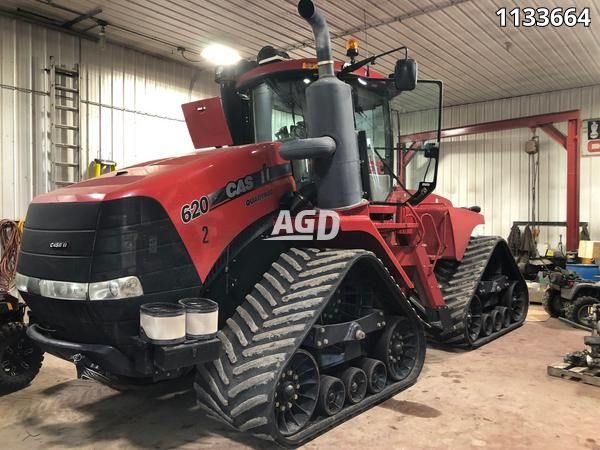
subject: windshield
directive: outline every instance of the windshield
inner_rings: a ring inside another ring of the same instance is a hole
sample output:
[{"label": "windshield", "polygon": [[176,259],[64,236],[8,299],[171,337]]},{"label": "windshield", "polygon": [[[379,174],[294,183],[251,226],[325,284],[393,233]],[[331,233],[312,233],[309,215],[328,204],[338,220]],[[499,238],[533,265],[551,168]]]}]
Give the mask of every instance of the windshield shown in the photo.
[{"label": "windshield", "polygon": [[[395,203],[417,203],[432,191],[436,184],[441,104],[441,86],[439,82],[419,81],[415,90],[400,92],[396,91],[390,79],[367,79],[351,76],[345,81],[352,86],[355,128],[358,133],[363,169],[363,181],[369,200],[376,202]],[[305,100],[304,91],[317,77],[290,78],[269,78],[251,90],[254,131],[257,142],[294,139],[307,137],[307,125],[304,120]],[[294,161],[294,174],[299,186],[313,181],[310,160]]]}]

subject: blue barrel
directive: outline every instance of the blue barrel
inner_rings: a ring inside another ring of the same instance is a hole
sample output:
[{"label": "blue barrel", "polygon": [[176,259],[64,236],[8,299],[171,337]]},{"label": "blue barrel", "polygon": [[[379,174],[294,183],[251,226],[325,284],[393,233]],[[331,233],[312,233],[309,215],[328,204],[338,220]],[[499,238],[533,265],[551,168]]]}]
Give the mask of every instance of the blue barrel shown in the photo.
[{"label": "blue barrel", "polygon": [[600,268],[595,264],[567,264],[566,267],[569,270],[576,272],[583,280],[598,281],[600,276]]}]

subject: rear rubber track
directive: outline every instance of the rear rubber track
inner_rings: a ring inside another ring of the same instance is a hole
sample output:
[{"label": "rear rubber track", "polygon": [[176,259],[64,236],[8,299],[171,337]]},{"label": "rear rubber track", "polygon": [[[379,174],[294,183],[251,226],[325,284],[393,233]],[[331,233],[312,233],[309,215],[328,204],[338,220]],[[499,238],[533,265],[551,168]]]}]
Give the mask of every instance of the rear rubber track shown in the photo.
[{"label": "rear rubber track", "polygon": [[[297,447],[342,422],[414,384],[422,367],[422,363],[404,380],[390,384],[381,393],[372,395],[356,405],[348,406],[332,417],[314,417],[306,426],[291,436],[283,436],[277,428],[273,411],[274,391],[283,369],[298,349],[353,265],[359,260],[367,259],[381,267],[383,273],[389,277],[382,264],[371,252],[360,250],[340,250],[292,249],[280,256],[218,333],[224,349],[219,359],[197,368],[195,387],[200,406],[211,416],[241,431],[251,433],[261,438],[272,440],[286,447]],[[425,343],[423,330],[411,306],[406,302],[417,327],[423,338],[423,360]]]},{"label": "rear rubber track", "polygon": [[[472,237],[461,261],[442,260],[438,262],[435,271],[446,304],[450,310],[453,326],[450,331],[429,336],[432,341],[442,344],[466,348],[477,348],[521,326],[524,322],[527,311],[527,303],[525,307],[525,311],[520,319],[512,322],[509,326],[487,336],[480,335],[475,341],[469,338],[466,328],[466,317],[468,313],[469,304],[474,295],[488,265],[492,263],[491,258],[496,252],[496,257],[505,257],[505,267],[514,265],[514,270],[518,275],[511,278],[513,282],[521,283],[526,286],[518,270],[506,243],[502,238],[494,236],[482,236],[480,237]],[[492,311],[484,309],[484,314]]]}]

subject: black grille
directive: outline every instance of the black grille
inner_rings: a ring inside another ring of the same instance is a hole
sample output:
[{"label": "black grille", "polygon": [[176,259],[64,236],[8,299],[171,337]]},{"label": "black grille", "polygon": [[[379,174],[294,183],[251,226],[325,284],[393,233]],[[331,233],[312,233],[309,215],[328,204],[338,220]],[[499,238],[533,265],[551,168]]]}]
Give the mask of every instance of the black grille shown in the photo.
[{"label": "black grille", "polygon": [[79,342],[123,345],[137,335],[139,324],[139,305],[153,301],[176,301],[182,298],[199,295],[201,283],[191,259],[171,221],[160,204],[152,199],[140,197],[97,203],[73,203],[31,204],[28,211],[18,263],[18,272],[33,277],[63,281],[90,282],[109,280],[129,275],[138,275],[144,290],[143,297],[101,301],[78,301],[49,299],[26,293],[22,293],[37,321],[55,330],[57,336]]},{"label": "black grille", "polygon": [[44,279],[80,282],[97,282],[132,275],[140,276],[145,292],[159,292],[199,286],[200,281],[190,258],[178,234],[162,206],[153,199],[138,197],[105,202],[85,203],[31,204],[27,213],[17,271],[22,274]]}]

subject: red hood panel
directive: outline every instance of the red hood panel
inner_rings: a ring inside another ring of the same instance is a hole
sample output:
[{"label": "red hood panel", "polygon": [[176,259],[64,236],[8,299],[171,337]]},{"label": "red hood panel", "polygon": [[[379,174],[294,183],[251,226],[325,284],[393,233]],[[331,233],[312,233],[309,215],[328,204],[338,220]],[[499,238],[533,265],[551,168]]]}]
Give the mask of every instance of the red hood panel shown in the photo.
[{"label": "red hood panel", "polygon": [[[34,203],[79,202],[98,202],[130,197],[149,197],[158,201],[166,211],[182,239],[202,281],[206,278],[217,260],[233,239],[249,226],[279,209],[281,198],[295,188],[290,163],[279,156],[279,143],[263,143],[201,151],[186,156],[155,161],[130,167],[123,170],[85,181],[35,198]],[[210,210],[198,215],[199,205],[204,198],[208,198]]]},{"label": "red hood panel", "polygon": [[238,171],[244,168],[241,161],[247,158],[265,159],[264,164],[285,162],[278,157],[278,143],[263,143],[201,151],[182,156],[151,161],[132,166],[44,194],[40,195],[33,199],[33,203],[76,202],[92,202],[136,196],[153,196],[149,193],[161,188],[182,183],[193,183],[197,185],[201,179],[203,187],[208,192],[228,181],[226,173],[232,172],[232,180]]}]

